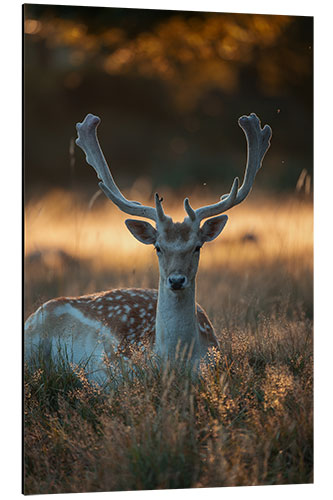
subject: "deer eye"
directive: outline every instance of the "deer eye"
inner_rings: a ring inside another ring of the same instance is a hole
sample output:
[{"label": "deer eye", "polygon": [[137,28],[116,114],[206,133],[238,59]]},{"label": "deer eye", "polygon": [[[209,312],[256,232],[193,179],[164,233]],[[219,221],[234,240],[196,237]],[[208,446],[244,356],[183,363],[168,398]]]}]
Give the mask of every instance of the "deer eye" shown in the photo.
[{"label": "deer eye", "polygon": [[201,248],[201,246],[199,245],[197,246],[196,246],[194,251],[197,252],[199,252]]}]

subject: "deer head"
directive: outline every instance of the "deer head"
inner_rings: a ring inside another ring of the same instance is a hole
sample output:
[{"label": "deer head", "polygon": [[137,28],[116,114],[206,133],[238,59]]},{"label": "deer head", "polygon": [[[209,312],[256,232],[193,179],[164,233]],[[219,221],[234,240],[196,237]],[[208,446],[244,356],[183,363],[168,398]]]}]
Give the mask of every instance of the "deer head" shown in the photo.
[{"label": "deer head", "polygon": [[[239,178],[234,179],[230,192],[222,196],[217,203],[201,207],[195,210],[191,206],[187,197],[184,201],[184,207],[187,214],[182,223],[174,223],[170,217],[165,214],[162,205],[162,200],[155,194],[155,207],[145,206],[136,201],[127,200],[119,190],[111,174],[100,147],[97,136],[97,128],[101,119],[89,113],[82,123],[77,124],[78,137],[75,143],[86,153],[86,160],[95,170],[100,181],[99,185],[105,194],[119,209],[128,214],[149,219],[155,222],[156,227],[145,221],[133,219],[129,219],[125,221],[127,227],[136,239],[145,244],[154,245],[159,260],[160,278],[160,283],[170,291],[178,293],[193,285],[198,267],[200,250],[204,243],[214,240],[221,233],[229,217],[223,213],[243,201],[251,190],[257,172],[261,167],[264,156],[270,145],[271,129],[267,124],[261,129],[260,120],[253,112],[250,116],[243,116],[237,121],[245,134],[247,141],[247,163],[243,183],[239,188]],[[202,224],[203,219],[208,219]]]},{"label": "deer head", "polygon": [[129,219],[125,221],[126,225],[135,238],[145,244],[150,244],[154,245],[159,262],[160,277],[160,281],[169,289],[176,292],[193,285],[197,271],[199,262],[200,250],[204,243],[215,239],[220,233],[226,224],[228,217],[223,215],[209,219],[200,227],[199,220],[193,220],[187,216],[182,223],[178,222],[174,223],[171,218],[164,214],[159,197],[156,194],[156,208],[158,205],[158,215],[155,229],[150,223],[143,221]]}]

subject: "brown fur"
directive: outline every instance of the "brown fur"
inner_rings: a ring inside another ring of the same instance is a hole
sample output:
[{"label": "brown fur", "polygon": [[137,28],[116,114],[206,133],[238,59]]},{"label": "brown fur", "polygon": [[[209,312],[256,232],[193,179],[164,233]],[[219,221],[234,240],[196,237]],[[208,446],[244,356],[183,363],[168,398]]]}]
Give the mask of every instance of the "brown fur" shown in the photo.
[{"label": "brown fur", "polygon": [[[155,328],[158,291],[153,289],[140,289],[131,288],[127,289],[116,289],[109,291],[76,297],[61,297],[53,300],[48,303],[48,309],[50,313],[58,306],[68,303],[83,313],[85,317],[98,320],[107,327],[110,328],[111,332],[121,341],[119,348],[125,355],[130,355],[130,346],[139,342],[143,344],[153,344],[155,340]],[[197,303],[197,315],[199,327],[199,332],[203,343],[211,345],[216,343],[213,327],[204,310]]]},{"label": "brown fur", "polygon": [[166,240],[171,241],[179,240],[188,241],[192,230],[192,227],[187,221],[174,223],[170,220],[163,228],[163,233]]}]

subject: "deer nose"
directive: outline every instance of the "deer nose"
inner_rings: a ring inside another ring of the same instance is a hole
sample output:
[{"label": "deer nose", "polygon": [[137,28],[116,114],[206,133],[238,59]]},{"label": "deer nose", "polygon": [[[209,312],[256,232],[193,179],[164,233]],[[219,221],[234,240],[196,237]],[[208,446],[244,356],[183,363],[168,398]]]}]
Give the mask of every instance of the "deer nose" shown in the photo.
[{"label": "deer nose", "polygon": [[187,279],[185,276],[176,274],[178,275],[170,275],[168,279],[168,283],[170,287],[174,290],[179,290],[185,287],[187,280]]}]

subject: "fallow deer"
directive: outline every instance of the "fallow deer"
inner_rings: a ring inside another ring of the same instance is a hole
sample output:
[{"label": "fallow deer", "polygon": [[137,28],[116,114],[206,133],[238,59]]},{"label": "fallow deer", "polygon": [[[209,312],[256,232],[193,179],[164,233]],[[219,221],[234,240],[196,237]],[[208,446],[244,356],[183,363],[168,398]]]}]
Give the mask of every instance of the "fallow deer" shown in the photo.
[{"label": "fallow deer", "polygon": [[99,381],[105,378],[105,361],[112,359],[114,352],[121,351],[125,357],[129,355],[131,345],[141,348],[149,342],[158,356],[163,359],[175,360],[177,349],[185,349],[190,367],[196,367],[207,358],[209,349],[213,347],[220,348],[212,325],[205,312],[196,302],[196,280],[200,251],[204,243],[214,240],[222,231],[229,217],[223,213],[244,200],[251,190],[257,172],[270,145],[271,129],[267,124],[262,129],[258,117],[253,113],[249,116],[243,116],[237,120],[247,139],[247,163],[243,182],[240,188],[238,177],[234,180],[229,194],[223,195],[217,203],[193,209],[187,197],[183,202],[187,215],[182,222],[175,222],[165,214],[159,196],[155,194],[155,207],[143,205],[125,198],[115,183],[98,142],[97,129],[101,119],[89,113],[82,122],[76,125],[78,136],[76,143],[85,153],[87,163],[94,168],[100,181],[99,186],[105,194],[119,209],[128,214],[149,219],[155,222],[156,227],[145,221],[134,219],[125,220],[126,226],[136,239],[147,245],[154,245],[158,257],[160,274],[158,291],[150,289],[119,289],[76,297],[57,298],[44,303],[27,320],[25,326],[25,352],[28,361],[35,349],[40,348],[45,356],[54,356],[59,348],[65,350],[74,365],[89,357],[90,378]]}]

